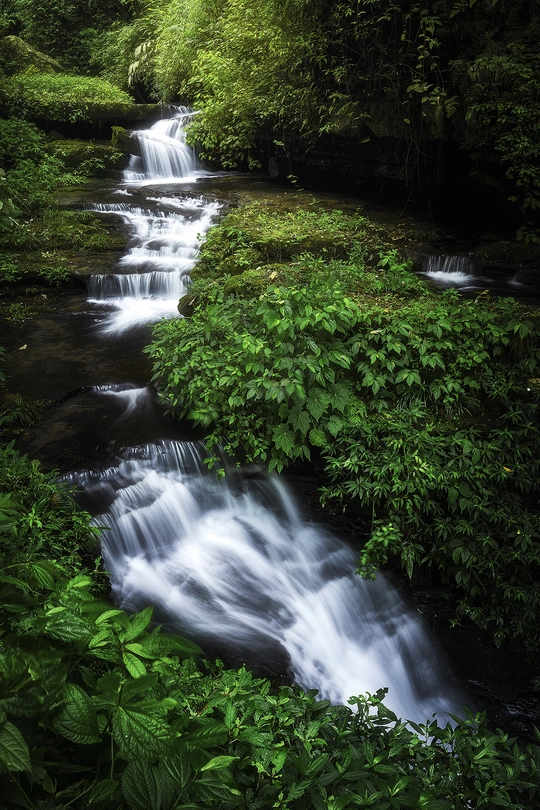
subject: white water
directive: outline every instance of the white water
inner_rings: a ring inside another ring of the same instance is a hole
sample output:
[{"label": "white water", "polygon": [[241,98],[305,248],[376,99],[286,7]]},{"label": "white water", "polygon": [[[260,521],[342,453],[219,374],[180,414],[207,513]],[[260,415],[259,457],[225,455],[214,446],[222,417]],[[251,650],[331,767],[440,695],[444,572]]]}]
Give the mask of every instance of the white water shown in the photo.
[{"label": "white water", "polygon": [[475,279],[475,272],[473,264],[467,257],[457,256],[437,256],[433,255],[428,257],[423,265],[422,275],[436,283],[445,286],[452,286],[459,287],[473,283]]},{"label": "white water", "polygon": [[123,421],[134,414],[139,413],[147,409],[151,400],[151,393],[149,387],[138,387],[133,384],[128,383],[124,384],[116,384],[95,386],[91,388],[93,392],[106,395],[117,401],[122,409],[120,421]]},{"label": "white water", "polygon": [[108,528],[103,535],[103,557],[110,574],[115,602],[131,611],[149,604],[155,605],[160,622],[240,661],[272,659],[279,649],[286,652],[295,679],[302,687],[319,689],[321,696],[344,704],[352,696],[389,687],[386,704],[400,716],[423,723],[435,712],[443,719],[447,711],[462,713],[460,704],[448,684],[448,676],[418,614],[408,607],[381,574],[374,583],[355,577],[355,553],[342,542],[318,526],[303,520],[289,492],[278,477],[243,478],[233,469],[221,480],[205,469],[203,444],[164,441],[128,450],[118,464],[101,472],[84,471],[71,478],[94,501],[107,507],[95,522]]},{"label": "white water", "polygon": [[186,127],[193,119],[196,112],[186,107],[177,107],[175,116],[170,119],[163,119],[147,130],[135,132],[142,156],[132,156],[128,169],[125,173],[125,180],[136,184],[162,182],[178,183],[179,180],[190,182],[207,173],[196,157],[195,150],[186,143]]},{"label": "white water", "polygon": [[[129,252],[119,261],[116,273],[89,276],[87,282],[89,301],[110,313],[100,320],[100,331],[106,335],[118,335],[130,329],[166,318],[179,317],[178,301],[187,292],[190,282],[190,273],[205,235],[221,205],[200,196],[191,197],[184,194],[181,199],[166,196],[145,198],[153,207],[142,208],[128,202],[94,205],[92,210],[121,216],[133,236]],[[161,120],[149,130],[137,133],[143,150],[145,171],[136,177],[150,181],[167,176],[171,182],[191,180],[202,174],[193,149],[186,144],[184,127],[191,115],[183,108],[179,116],[171,120]],[[129,169],[125,179],[133,183],[136,175]],[[169,178],[167,172],[178,172]]]}]

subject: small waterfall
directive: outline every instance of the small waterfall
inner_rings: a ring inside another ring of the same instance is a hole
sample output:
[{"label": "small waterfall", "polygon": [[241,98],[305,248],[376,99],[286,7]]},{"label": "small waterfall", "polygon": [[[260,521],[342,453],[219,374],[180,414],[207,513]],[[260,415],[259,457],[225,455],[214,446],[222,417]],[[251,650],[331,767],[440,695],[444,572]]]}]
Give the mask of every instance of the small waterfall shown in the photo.
[{"label": "small waterfall", "polygon": [[190,281],[190,274],[205,234],[219,210],[219,203],[199,197],[184,197],[180,200],[163,197],[147,199],[157,205],[156,209],[131,206],[127,203],[100,204],[92,207],[101,213],[121,216],[132,235],[132,244],[128,252],[118,263],[119,272],[110,274],[97,274],[87,277],[89,301],[112,311],[101,324],[102,334],[120,334],[131,328],[166,318],[179,317],[178,301],[187,291]]},{"label": "small waterfall", "polygon": [[203,444],[166,441],[125,451],[118,464],[100,472],[82,471],[67,478],[81,488],[100,516],[94,522],[108,528],[103,534],[103,557],[110,574],[115,601],[127,610],[136,610],[153,603],[160,622],[237,661],[289,661],[296,681],[305,688],[314,688],[334,702],[345,702],[351,696],[389,686],[387,704],[397,715],[423,723],[434,713],[461,712],[459,700],[448,685],[448,676],[420,620],[380,574],[375,582],[367,582],[354,575],[355,554],[348,546],[318,526],[303,521],[289,492],[278,477],[242,478],[234,468],[221,480],[205,469]]},{"label": "small waterfall", "polygon": [[435,283],[446,286],[452,286],[459,287],[470,284],[475,280],[476,274],[474,266],[472,262],[468,257],[443,255],[433,255],[428,257],[424,263],[421,274]]},{"label": "small waterfall", "polygon": [[151,396],[149,387],[138,387],[130,383],[124,384],[116,384],[95,386],[91,388],[92,392],[106,395],[117,401],[122,406],[122,414],[120,419],[123,420],[137,413],[144,411],[149,402]]},{"label": "small waterfall", "polygon": [[160,120],[148,130],[140,130],[134,133],[137,138],[141,152],[141,157],[132,156],[124,178],[129,182],[166,181],[177,183],[181,177],[184,181],[194,179],[203,172],[194,150],[186,144],[185,128],[193,119],[195,112],[188,107],[176,107],[176,113],[173,118]]}]

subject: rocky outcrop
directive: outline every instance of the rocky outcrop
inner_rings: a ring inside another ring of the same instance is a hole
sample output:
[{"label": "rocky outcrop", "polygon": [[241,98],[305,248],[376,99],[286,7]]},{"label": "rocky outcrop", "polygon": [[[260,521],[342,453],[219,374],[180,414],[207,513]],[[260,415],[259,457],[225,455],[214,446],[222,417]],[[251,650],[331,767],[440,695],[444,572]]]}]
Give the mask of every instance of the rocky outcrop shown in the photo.
[{"label": "rocky outcrop", "polygon": [[109,175],[111,171],[125,168],[127,163],[124,153],[111,145],[75,139],[70,140],[63,138],[56,140],[51,140],[51,151],[69,168],[84,169],[88,175],[97,177]]},{"label": "rocky outcrop", "polygon": [[11,35],[0,39],[0,66],[6,75],[12,75],[32,67],[36,69],[41,73],[58,73],[63,71],[63,67],[58,61],[35,49],[23,40],[16,36]]}]

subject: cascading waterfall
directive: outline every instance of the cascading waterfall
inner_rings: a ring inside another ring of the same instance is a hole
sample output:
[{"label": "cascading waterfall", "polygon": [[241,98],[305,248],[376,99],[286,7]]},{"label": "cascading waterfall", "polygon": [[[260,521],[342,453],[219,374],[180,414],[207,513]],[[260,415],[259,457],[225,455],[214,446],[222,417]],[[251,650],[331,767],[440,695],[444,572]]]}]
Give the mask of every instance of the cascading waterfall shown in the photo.
[{"label": "cascading waterfall", "polygon": [[[191,270],[195,262],[201,242],[220,208],[219,203],[197,196],[183,195],[181,199],[169,197],[146,197],[146,201],[154,207],[133,206],[127,202],[92,205],[93,210],[122,217],[132,235],[132,246],[119,263],[114,274],[88,276],[87,282],[89,301],[109,313],[100,323],[100,331],[106,335],[118,335],[134,327],[158,321],[162,318],[178,317],[178,301],[188,290]],[[184,127],[192,114],[183,109],[175,119],[158,121],[150,130],[137,133],[143,150],[145,173],[141,176],[146,179],[162,178],[169,170],[178,173],[172,178],[176,183],[202,174],[192,148],[185,143]],[[128,169],[125,179],[132,182],[136,175]]]},{"label": "cascading waterfall", "polygon": [[185,127],[192,121],[196,112],[189,108],[178,106],[174,118],[161,120],[148,130],[140,130],[135,133],[141,152],[141,156],[132,156],[124,178],[129,182],[143,182],[168,181],[176,184],[179,179],[192,180],[206,173],[197,158],[194,149],[186,143]]},{"label": "cascading waterfall", "polygon": [[[107,528],[103,533],[103,553],[116,601],[130,611],[154,603],[159,620],[238,662],[266,661],[270,671],[290,669],[301,686],[315,688],[334,702],[345,702],[351,696],[389,686],[387,704],[400,716],[423,722],[433,713],[461,712],[462,705],[416,612],[409,608],[381,574],[375,582],[365,582],[354,575],[355,555],[345,544],[321,528],[303,520],[284,484],[275,476],[244,477],[233,468],[221,481],[206,469],[202,445],[164,441],[126,450],[107,470],[78,472],[64,478],[84,492],[85,506],[97,514],[96,523]],[[200,242],[220,205],[184,192],[181,197],[146,197],[146,207],[123,203],[95,206],[96,210],[122,216],[133,234],[132,245],[113,275],[93,275],[88,282],[92,302],[111,311],[101,326],[105,334],[117,334],[163,317],[178,317],[177,300],[185,293]],[[185,143],[184,126],[192,112],[183,109],[172,121],[161,121],[139,137],[143,158],[129,167],[127,188],[119,190],[123,197],[134,195],[134,181],[192,177],[199,170],[195,155]],[[104,396],[115,397],[124,409],[119,421],[146,406],[148,390],[125,385],[92,389]]]},{"label": "cascading waterfall", "polygon": [[186,634],[239,662],[273,658],[288,659],[296,681],[305,688],[314,688],[334,702],[346,702],[350,696],[389,687],[386,703],[399,716],[424,723],[435,711],[441,718],[459,706],[437,653],[420,620],[381,574],[374,583],[355,577],[355,554],[348,546],[318,526],[303,521],[289,492],[277,476],[242,477],[232,468],[221,481],[205,468],[203,444],[164,441],[127,450],[116,464],[101,472],[83,471],[67,479],[84,491],[93,511],[101,511],[95,524],[108,527],[103,536],[103,559],[110,574],[115,602],[132,611],[153,603],[159,618],[167,627]]}]

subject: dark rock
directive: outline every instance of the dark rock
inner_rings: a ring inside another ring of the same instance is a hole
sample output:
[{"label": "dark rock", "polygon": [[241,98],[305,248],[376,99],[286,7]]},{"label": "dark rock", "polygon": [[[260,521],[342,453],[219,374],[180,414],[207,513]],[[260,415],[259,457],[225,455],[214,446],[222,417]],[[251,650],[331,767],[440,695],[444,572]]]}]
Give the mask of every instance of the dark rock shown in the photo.
[{"label": "dark rock", "polygon": [[51,142],[52,151],[69,168],[83,168],[88,176],[107,176],[111,170],[123,169],[126,165],[126,159],[124,155],[109,144],[77,139],[64,139],[60,135],[60,139]]},{"label": "dark rock", "polygon": [[111,144],[114,149],[126,154],[141,156],[141,152],[138,138],[125,128],[120,126],[113,126],[112,131]]}]

